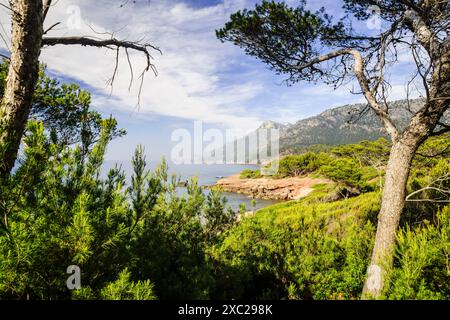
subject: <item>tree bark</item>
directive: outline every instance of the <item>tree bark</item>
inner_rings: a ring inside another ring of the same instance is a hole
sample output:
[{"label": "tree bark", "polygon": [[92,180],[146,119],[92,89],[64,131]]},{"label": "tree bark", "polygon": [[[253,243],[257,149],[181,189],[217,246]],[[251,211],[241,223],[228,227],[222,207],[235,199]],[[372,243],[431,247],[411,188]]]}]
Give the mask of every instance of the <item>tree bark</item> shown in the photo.
[{"label": "tree bark", "polygon": [[386,170],[385,184],[383,190],[381,207],[378,219],[378,223],[373,252],[362,294],[362,299],[375,298],[381,298],[385,290],[389,272],[393,264],[396,239],[396,233],[404,206],[406,195],[406,188],[412,160],[418,148],[433,132],[442,116],[449,106],[450,83],[449,79],[450,67],[450,60],[448,54],[437,66],[435,72],[439,70],[439,77],[435,73],[433,77],[435,81],[430,91],[432,94],[431,98],[421,110],[412,119],[407,129],[394,140]]},{"label": "tree bark", "polygon": [[412,160],[419,144],[417,139],[401,138],[393,144],[390,154],[389,160],[386,171],[385,183],[382,196],[381,209],[378,218],[378,223],[371,263],[368,269],[368,273],[363,292],[363,298],[379,298],[383,292],[385,282],[387,277],[388,271],[393,262],[393,256],[396,239],[396,232],[404,206],[406,193],[406,187]]},{"label": "tree bark", "polygon": [[43,30],[43,13],[42,0],[10,0],[10,6],[12,13],[12,31],[10,64],[3,98],[0,107],[0,180],[8,177],[14,165],[20,145],[21,138],[24,132],[27,121],[32,105],[32,100],[39,72],[39,59]]},{"label": "tree bark", "polygon": [[429,55],[432,69],[432,75],[425,87],[427,88],[427,101],[423,108],[416,113],[403,133],[393,138],[393,143],[387,168],[380,212],[378,218],[378,223],[373,252],[362,294],[362,299],[373,298],[381,298],[386,290],[386,283],[393,265],[396,240],[396,233],[404,206],[406,194],[406,189],[411,163],[417,149],[433,132],[444,113],[449,108],[450,86],[450,52],[449,37],[440,43],[434,34],[412,9],[403,14],[407,24],[419,42],[425,49]]}]

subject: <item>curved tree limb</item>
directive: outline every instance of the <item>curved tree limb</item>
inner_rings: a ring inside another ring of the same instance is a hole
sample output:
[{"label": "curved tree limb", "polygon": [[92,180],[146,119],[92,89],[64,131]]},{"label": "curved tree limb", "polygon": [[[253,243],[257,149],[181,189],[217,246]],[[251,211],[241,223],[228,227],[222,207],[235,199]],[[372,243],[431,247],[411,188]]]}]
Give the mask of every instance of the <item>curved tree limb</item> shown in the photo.
[{"label": "curved tree limb", "polygon": [[61,24],[61,22],[56,22],[58,23],[55,23],[46,29],[43,34],[45,35],[46,34],[57,26]]},{"label": "curved tree limb", "polygon": [[431,58],[435,58],[438,54],[440,46],[441,45],[438,39],[430,28],[426,24],[422,19],[417,12],[411,9],[406,11],[403,16],[407,24],[411,30],[416,35],[419,42],[427,51]]},{"label": "curved tree limb", "polygon": [[444,134],[448,132],[450,132],[450,125],[449,125],[442,123],[438,123],[438,125],[442,127],[442,129],[435,131],[430,134],[430,136],[436,136]]},{"label": "curved tree limb", "polygon": [[393,140],[395,140],[399,134],[395,125],[387,111],[383,109],[374,96],[370,87],[370,83],[364,72],[364,62],[361,53],[355,49],[342,49],[317,57],[295,68],[299,71],[313,67],[317,64],[345,55],[351,55],[354,59],[354,72],[364,95],[370,106],[381,120],[386,130]]},{"label": "curved tree limb", "polygon": [[[415,191],[409,194],[405,199],[405,201],[412,202],[427,202],[446,203],[450,203],[450,189],[445,188],[441,186],[435,186],[437,183],[446,181],[450,180],[450,174],[447,174],[442,177],[434,181],[429,185],[425,187]],[[430,190],[435,191],[439,193],[448,198],[449,199],[423,199],[419,198],[419,199],[416,198],[412,199],[413,195],[419,194],[428,190]]]}]

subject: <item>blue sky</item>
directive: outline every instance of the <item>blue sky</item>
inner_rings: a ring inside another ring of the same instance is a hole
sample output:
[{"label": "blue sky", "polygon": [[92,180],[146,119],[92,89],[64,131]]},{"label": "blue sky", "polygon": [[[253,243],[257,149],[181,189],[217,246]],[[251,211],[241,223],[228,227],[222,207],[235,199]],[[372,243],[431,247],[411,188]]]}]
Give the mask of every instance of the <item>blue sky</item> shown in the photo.
[{"label": "blue sky", "polygon": [[[138,81],[128,91],[130,74],[125,56],[121,55],[119,61],[119,72],[112,90],[105,84],[113,72],[114,54],[108,50],[79,47],[57,47],[43,49],[42,58],[51,72],[65,80],[77,82],[93,93],[93,107],[106,115],[111,114],[118,119],[120,126],[127,130],[128,136],[114,141],[109,149],[107,157],[114,160],[129,160],[136,144],[144,144],[152,161],[168,154],[175,142],[171,142],[171,133],[178,128],[192,129],[194,120],[203,120],[206,128],[238,128],[246,131],[255,129],[265,120],[292,122],[318,113],[331,107],[363,101],[362,97],[350,94],[351,84],[336,91],[325,85],[300,84],[288,87],[282,83],[284,77],[276,76],[255,58],[246,56],[242,50],[228,43],[223,44],[215,38],[215,29],[220,28],[227,20],[230,14],[238,10],[255,6],[255,0],[145,0],[120,8],[119,1],[101,0],[58,0],[51,10],[46,23],[62,22],[50,35],[97,35],[93,32],[114,32],[116,37],[133,40],[144,39],[161,48],[163,55],[155,52],[153,61],[158,70],[158,76],[148,73],[145,78],[140,107],[137,106]],[[392,99],[403,98],[408,62],[407,59],[394,70]],[[309,7],[315,10],[322,6],[326,7],[328,12],[338,18],[343,16],[340,0],[310,0]],[[131,57],[136,77],[144,65],[144,58],[139,53],[132,53]],[[0,16],[3,27],[7,32],[9,26],[6,10],[2,9]],[[295,5],[299,1],[289,0],[289,4]]]}]

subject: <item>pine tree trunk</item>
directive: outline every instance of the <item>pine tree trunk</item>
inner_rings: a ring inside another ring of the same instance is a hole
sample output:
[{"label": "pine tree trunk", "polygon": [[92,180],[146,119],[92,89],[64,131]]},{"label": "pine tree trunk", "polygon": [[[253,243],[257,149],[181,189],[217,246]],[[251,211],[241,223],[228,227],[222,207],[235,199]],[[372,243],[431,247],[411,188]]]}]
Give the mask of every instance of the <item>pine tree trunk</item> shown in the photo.
[{"label": "pine tree trunk", "polygon": [[393,261],[393,254],[396,238],[396,233],[404,206],[406,189],[411,163],[418,146],[418,141],[401,139],[393,144],[391,151],[389,160],[386,171],[385,183],[382,196],[382,203],[380,212],[378,218],[378,223],[371,263],[368,269],[368,273],[363,292],[363,298],[378,298],[382,293],[388,270],[391,266]]},{"label": "pine tree trunk", "polygon": [[404,206],[406,194],[406,189],[411,163],[417,149],[429,136],[435,129],[439,121],[449,107],[450,85],[450,52],[444,52],[436,63],[431,80],[431,85],[429,89],[430,96],[423,111],[416,114],[412,119],[408,127],[393,143],[388,164],[386,170],[385,184],[383,189],[381,209],[378,218],[378,223],[373,252],[362,294],[362,298],[380,298],[386,290],[386,282],[389,271],[393,266],[396,233]]},{"label": "pine tree trunk", "polygon": [[8,177],[15,163],[20,145],[21,138],[24,132],[27,120],[31,109],[33,96],[39,72],[39,58],[43,33],[43,23],[42,0],[10,0],[12,20],[11,55],[10,64],[3,98],[0,107],[0,178],[4,178]]}]

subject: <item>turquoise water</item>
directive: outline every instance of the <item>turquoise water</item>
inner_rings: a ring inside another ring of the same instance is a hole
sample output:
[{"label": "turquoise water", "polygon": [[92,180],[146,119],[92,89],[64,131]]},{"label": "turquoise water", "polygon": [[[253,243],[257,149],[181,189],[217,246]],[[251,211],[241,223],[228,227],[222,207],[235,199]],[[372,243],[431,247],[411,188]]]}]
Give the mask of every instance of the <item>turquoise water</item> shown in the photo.
[{"label": "turquoise water", "polygon": [[[193,177],[196,177],[200,186],[207,186],[214,185],[220,177],[227,177],[239,173],[245,169],[257,169],[258,167],[254,165],[215,165],[177,165],[169,163],[169,174],[175,174],[185,181]],[[240,204],[245,204],[247,210],[253,210],[252,203],[252,198],[246,195],[226,192],[220,193],[227,198],[227,203],[233,210],[238,211]],[[131,163],[121,162],[105,161],[104,172],[113,167],[116,163],[122,166],[122,168],[125,172],[128,180],[132,174],[132,168]],[[279,202],[274,200],[268,200],[256,199],[255,209],[259,209]],[[148,164],[148,170],[153,170],[157,164],[152,162]],[[179,195],[185,194],[185,188],[179,187]],[[206,188],[203,193],[207,193],[209,192]]]}]

